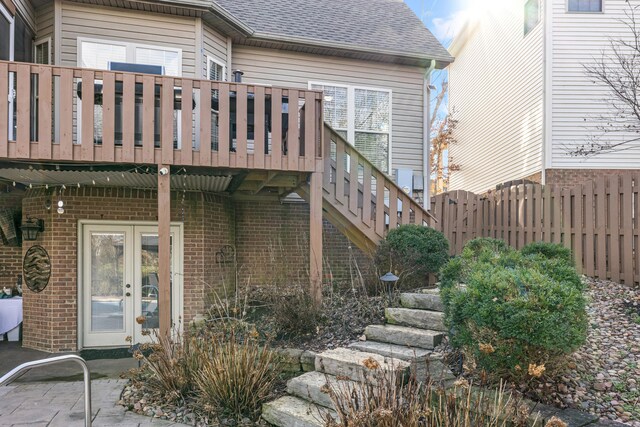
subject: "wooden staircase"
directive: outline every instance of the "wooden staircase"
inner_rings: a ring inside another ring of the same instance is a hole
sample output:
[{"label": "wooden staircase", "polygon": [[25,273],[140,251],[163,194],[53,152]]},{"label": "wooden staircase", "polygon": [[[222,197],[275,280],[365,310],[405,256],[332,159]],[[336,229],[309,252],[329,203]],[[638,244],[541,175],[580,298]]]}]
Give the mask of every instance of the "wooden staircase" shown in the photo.
[{"label": "wooden staircase", "polygon": [[[418,224],[428,226],[435,220],[432,215],[395,183],[393,179],[376,167],[328,125],[324,124],[324,144],[323,215],[365,253],[371,253],[388,231],[402,224]],[[303,184],[297,191],[302,197],[309,201],[309,184]]]}]

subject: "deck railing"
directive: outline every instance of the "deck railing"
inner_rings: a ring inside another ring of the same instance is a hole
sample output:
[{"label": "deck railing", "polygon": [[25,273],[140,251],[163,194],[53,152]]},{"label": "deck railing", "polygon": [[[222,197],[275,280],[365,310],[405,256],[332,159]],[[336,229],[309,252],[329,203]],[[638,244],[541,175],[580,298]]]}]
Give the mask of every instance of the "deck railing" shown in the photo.
[{"label": "deck railing", "polygon": [[388,231],[404,224],[430,225],[433,218],[422,206],[395,183],[393,179],[368,160],[329,126],[325,126],[325,163],[323,188],[325,195],[325,199],[374,243],[385,237]]},{"label": "deck railing", "polygon": [[302,171],[321,171],[323,154],[322,133],[322,92],[318,91],[223,82],[177,77],[0,61],[0,126],[0,158],[55,161],[184,165],[237,168]]}]

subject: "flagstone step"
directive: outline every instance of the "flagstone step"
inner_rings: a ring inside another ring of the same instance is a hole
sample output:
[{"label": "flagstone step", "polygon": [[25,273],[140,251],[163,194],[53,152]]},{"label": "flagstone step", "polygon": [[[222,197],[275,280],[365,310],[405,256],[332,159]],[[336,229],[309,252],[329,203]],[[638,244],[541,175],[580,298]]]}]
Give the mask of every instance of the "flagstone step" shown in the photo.
[{"label": "flagstone step", "polygon": [[366,340],[368,341],[360,341],[349,344],[349,348],[359,351],[378,354],[385,357],[391,357],[411,362],[412,361],[418,359],[424,359],[429,357],[433,353],[432,350],[417,348],[412,348],[408,346],[372,341]]},{"label": "flagstone step", "polygon": [[409,374],[410,363],[403,360],[382,356],[378,354],[363,352],[346,348],[339,348],[324,351],[316,356],[315,365],[316,371],[336,376],[341,379],[348,379],[356,381],[362,381],[368,378],[377,378],[381,375],[386,375],[391,374],[393,379],[397,375],[403,376]]},{"label": "flagstone step", "polygon": [[411,370],[418,380],[423,381],[427,379],[440,380],[447,380],[455,378],[448,366],[443,362],[442,355],[429,350],[373,341],[362,341],[351,343],[348,347],[361,351],[379,354],[388,357],[392,357],[411,362]]},{"label": "flagstone step", "polygon": [[325,407],[320,406],[294,396],[284,396],[274,401],[265,403],[262,408],[262,419],[275,426],[280,427],[324,427],[329,417],[337,421],[338,417],[337,413]]},{"label": "flagstone step", "polygon": [[444,314],[445,313],[418,309],[402,308],[385,308],[385,316],[388,323],[396,325],[400,325],[436,331],[441,331],[445,332],[447,330],[444,324]]},{"label": "flagstone step", "polygon": [[441,300],[439,293],[402,293],[400,296],[400,303],[401,307],[444,312],[444,306]]},{"label": "flagstone step", "polygon": [[441,343],[444,335],[442,332],[437,331],[420,329],[403,326],[393,325],[388,324],[386,325],[370,325],[366,327],[364,333],[368,341],[375,341],[406,346],[414,348],[432,349]]},{"label": "flagstone step", "polygon": [[287,386],[287,393],[324,407],[331,409],[335,409],[330,394],[331,390],[341,394],[343,390],[347,391],[357,389],[357,383],[349,380],[339,380],[334,376],[315,371],[303,374],[288,381]]}]

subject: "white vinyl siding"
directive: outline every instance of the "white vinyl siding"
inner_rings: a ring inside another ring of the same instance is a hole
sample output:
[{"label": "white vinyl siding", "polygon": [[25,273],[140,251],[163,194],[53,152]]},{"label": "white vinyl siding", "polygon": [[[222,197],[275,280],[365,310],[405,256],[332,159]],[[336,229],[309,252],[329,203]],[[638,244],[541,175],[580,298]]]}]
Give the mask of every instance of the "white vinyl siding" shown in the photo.
[{"label": "white vinyl siding", "polygon": [[215,30],[211,28],[205,23],[203,23],[203,32],[204,66],[203,70],[206,76],[209,70],[208,58],[211,58],[219,64],[223,65],[226,71],[227,63],[226,65],[227,55],[227,44],[226,37],[222,35]]},{"label": "white vinyl siding", "polygon": [[[450,186],[452,190],[462,189],[477,192],[485,191],[502,182],[527,177],[542,170],[543,113],[543,38],[544,22],[537,24],[527,35],[523,36],[524,10],[524,1],[500,2],[501,6],[487,10],[469,36],[465,44],[451,50],[456,61],[449,66],[449,107],[458,121],[454,135],[458,142],[449,149],[451,161],[460,166],[461,170],[451,173]],[[540,15],[544,21],[544,11]]]},{"label": "white vinyl siding", "polygon": [[[568,13],[566,0],[553,0],[552,63],[552,103],[551,108],[552,134],[548,167],[555,168],[612,169],[637,169],[640,164],[640,142],[629,143],[624,149],[587,158],[571,156],[567,153],[578,146],[589,142],[590,138],[603,135],[598,129],[598,125],[606,123],[600,119],[600,115],[608,113],[611,109],[605,99],[610,97],[608,88],[600,84],[596,84],[584,73],[584,65],[593,63],[594,59],[600,58],[603,50],[610,49],[610,39],[625,39],[632,41],[629,29],[620,20],[626,19],[624,13],[628,6],[624,1],[606,1],[603,13]],[[604,139],[614,143],[638,137],[635,135],[608,134]]]},{"label": "white vinyl siding", "polygon": [[195,33],[195,18],[184,17],[105,7],[84,5],[64,2],[62,9],[62,24],[61,65],[77,66],[77,39],[82,38],[98,39],[109,41],[131,43],[178,49],[182,50],[182,69],[179,74],[190,77],[195,77],[195,52],[196,48]]},{"label": "white vinyl siding", "polygon": [[50,63],[53,64],[54,52],[53,53],[54,45],[54,5],[52,1],[37,8],[35,12],[36,26],[36,40],[39,42],[45,40],[50,40],[49,51]]},{"label": "white vinyl siding", "polygon": [[244,81],[287,87],[308,88],[308,82],[338,82],[344,85],[388,89],[393,93],[392,102],[391,134],[393,139],[391,156],[392,168],[412,168],[415,175],[422,175],[423,108],[423,98],[424,68],[373,62],[252,47],[234,45],[232,56],[233,60],[232,69],[241,69],[244,73]]}]

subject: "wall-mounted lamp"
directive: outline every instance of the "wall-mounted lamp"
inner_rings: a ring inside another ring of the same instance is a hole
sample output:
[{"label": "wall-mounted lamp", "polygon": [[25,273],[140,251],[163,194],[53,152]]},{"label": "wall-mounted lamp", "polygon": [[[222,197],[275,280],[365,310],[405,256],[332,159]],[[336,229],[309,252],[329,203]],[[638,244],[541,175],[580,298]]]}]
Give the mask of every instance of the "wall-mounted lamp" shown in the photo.
[{"label": "wall-mounted lamp", "polygon": [[33,241],[37,240],[38,233],[43,232],[44,230],[44,220],[40,219],[33,219],[28,216],[26,222],[21,226],[22,236],[24,241]]}]

